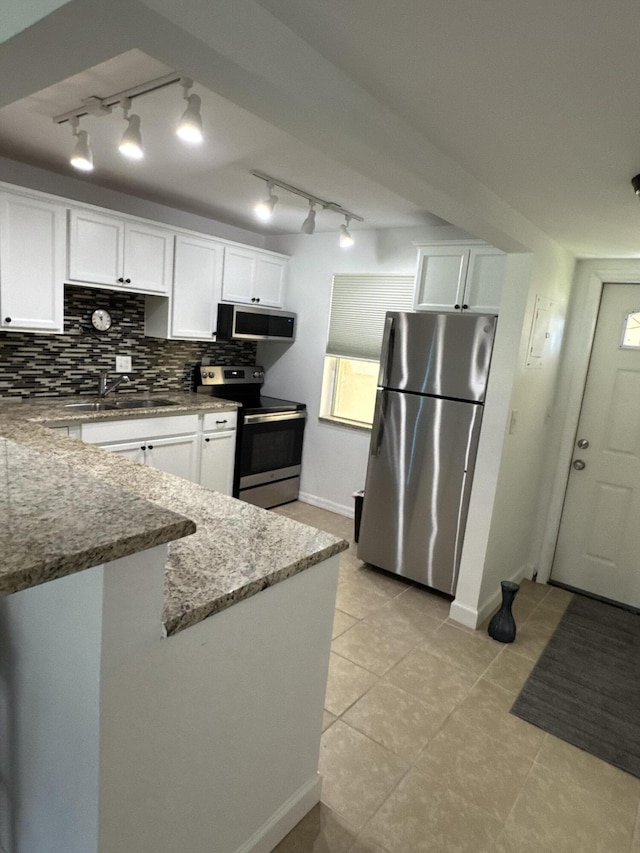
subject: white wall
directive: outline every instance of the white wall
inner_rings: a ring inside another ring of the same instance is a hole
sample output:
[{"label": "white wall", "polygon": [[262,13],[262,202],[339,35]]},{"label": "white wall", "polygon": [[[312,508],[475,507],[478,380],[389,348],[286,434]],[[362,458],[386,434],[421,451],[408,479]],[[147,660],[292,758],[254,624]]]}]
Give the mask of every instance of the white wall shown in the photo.
[{"label": "white wall", "polygon": [[364,487],[370,431],[351,428],[319,421],[323,365],[326,346],[333,275],[343,273],[390,273],[416,275],[417,251],[413,243],[447,239],[463,239],[469,236],[460,230],[448,227],[355,232],[356,244],[348,250],[339,249],[336,233],[288,236],[269,240],[268,248],[290,254],[285,307],[298,313],[298,327],[296,341],[292,346],[268,344],[258,346],[258,359],[267,369],[266,394],[305,402],[308,407],[308,419],[306,427],[301,489],[306,500],[344,514],[353,513],[352,491]]},{"label": "white wall", "polygon": [[0,180],[14,185],[48,193],[72,200],[100,206],[108,209],[146,218],[168,225],[197,231],[213,236],[259,247],[264,247],[264,237],[254,232],[169,206],[103,187],[84,179],[57,173],[0,157]]}]

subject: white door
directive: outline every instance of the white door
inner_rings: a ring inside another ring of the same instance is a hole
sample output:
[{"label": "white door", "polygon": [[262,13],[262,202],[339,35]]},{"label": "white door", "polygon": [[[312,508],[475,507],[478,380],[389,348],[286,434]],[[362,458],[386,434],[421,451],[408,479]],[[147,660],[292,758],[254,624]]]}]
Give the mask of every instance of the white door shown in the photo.
[{"label": "white door", "polygon": [[502,288],[506,267],[506,255],[491,248],[471,248],[468,269],[463,298],[463,309],[482,314],[495,314],[499,312]]},{"label": "white door", "polygon": [[234,464],[235,456],[236,432],[234,430],[217,433],[206,433],[203,437],[201,462],[200,485],[205,488],[217,491],[228,495],[232,495],[233,485]]},{"label": "white door", "polygon": [[180,236],[176,238],[171,335],[178,338],[211,339],[216,330],[217,316],[217,305],[220,299],[221,289],[223,247],[219,243],[196,237]]},{"label": "white door", "polygon": [[141,464],[145,464],[145,444],[143,440],[131,441],[104,444],[100,444],[100,448],[107,451],[117,453],[133,462]]},{"label": "white door", "polygon": [[[604,288],[594,341],[553,568],[551,578],[572,587],[636,607],[640,607],[640,562],[638,558],[638,525],[640,517],[640,332],[624,334],[628,326],[640,327],[640,285],[606,284]],[[635,313],[637,320],[626,321]]]},{"label": "white door", "polygon": [[222,300],[230,302],[250,303],[255,300],[254,293],[256,258],[256,253],[252,251],[234,247],[226,247],[224,251],[224,262],[222,284]]},{"label": "white door", "polygon": [[69,224],[69,280],[118,287],[123,285],[124,231],[124,224],[122,220],[91,211],[71,210]]},{"label": "white door", "polygon": [[145,463],[164,472],[178,476],[194,482],[198,482],[198,442],[199,436],[194,434],[164,438],[150,439],[146,441]]},{"label": "white door", "polygon": [[415,310],[444,311],[461,310],[462,298],[469,260],[469,249],[458,246],[428,246],[420,249],[420,254],[415,302]]},{"label": "white door", "polygon": [[127,222],[125,226],[124,261],[123,269],[125,286],[137,292],[147,292],[168,295],[172,276],[173,248],[173,232],[149,225]]},{"label": "white door", "polygon": [[256,261],[255,284],[255,293],[256,301],[265,306],[278,308],[282,306],[282,296],[286,263],[282,259],[265,256],[258,256]]}]

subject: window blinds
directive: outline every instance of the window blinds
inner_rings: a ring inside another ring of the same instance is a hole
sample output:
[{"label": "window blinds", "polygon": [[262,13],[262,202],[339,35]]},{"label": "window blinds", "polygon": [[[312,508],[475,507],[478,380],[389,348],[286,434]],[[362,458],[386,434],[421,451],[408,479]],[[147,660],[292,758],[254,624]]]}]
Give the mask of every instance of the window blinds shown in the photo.
[{"label": "window blinds", "polygon": [[379,360],[383,334],[386,311],[407,311],[413,308],[415,277],[406,275],[380,275],[358,274],[354,275],[334,275],[333,280],[327,355],[339,357]]}]

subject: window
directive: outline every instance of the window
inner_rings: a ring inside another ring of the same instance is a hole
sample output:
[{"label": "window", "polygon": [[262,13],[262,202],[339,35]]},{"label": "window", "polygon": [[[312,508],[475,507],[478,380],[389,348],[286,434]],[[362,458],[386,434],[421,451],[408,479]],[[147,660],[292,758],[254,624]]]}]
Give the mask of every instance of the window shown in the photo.
[{"label": "window", "polygon": [[640,310],[631,313],[626,317],[621,348],[631,348],[640,349]]},{"label": "window", "polygon": [[411,310],[413,306],[415,280],[413,276],[393,275],[336,275],[333,279],[329,332],[324,370],[321,416],[340,422],[363,427],[370,427],[372,423],[381,346],[386,312]]}]

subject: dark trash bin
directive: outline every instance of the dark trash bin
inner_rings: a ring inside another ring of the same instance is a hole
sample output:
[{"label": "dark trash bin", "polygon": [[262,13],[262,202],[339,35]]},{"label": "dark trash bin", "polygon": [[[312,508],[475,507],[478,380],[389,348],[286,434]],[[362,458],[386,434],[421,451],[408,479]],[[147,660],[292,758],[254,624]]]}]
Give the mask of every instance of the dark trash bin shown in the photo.
[{"label": "dark trash bin", "polygon": [[353,497],[355,502],[354,529],[354,540],[357,544],[359,540],[359,535],[361,522],[363,502],[364,494],[364,490],[358,490],[353,493]]}]

